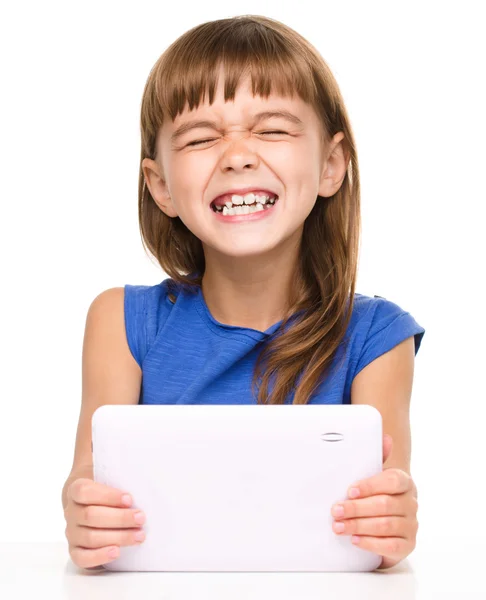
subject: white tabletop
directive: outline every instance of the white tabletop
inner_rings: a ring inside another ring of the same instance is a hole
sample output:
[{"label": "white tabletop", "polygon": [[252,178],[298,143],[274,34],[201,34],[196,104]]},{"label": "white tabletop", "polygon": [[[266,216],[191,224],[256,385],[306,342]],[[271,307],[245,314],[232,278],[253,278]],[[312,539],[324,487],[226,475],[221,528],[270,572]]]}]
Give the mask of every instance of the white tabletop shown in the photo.
[{"label": "white tabletop", "polygon": [[316,599],[348,600],[358,598],[362,600],[424,600],[465,598],[469,600],[486,599],[486,580],[482,571],[486,562],[486,541],[471,534],[462,538],[450,536],[428,543],[420,539],[414,552],[406,559],[391,569],[366,573],[158,573],[112,572],[104,570],[90,571],[77,568],[69,557],[67,542],[26,544],[20,543],[0,544],[0,598],[11,600],[34,598],[73,600],[103,600],[107,598],[156,600],[239,600],[243,599],[260,600]]}]

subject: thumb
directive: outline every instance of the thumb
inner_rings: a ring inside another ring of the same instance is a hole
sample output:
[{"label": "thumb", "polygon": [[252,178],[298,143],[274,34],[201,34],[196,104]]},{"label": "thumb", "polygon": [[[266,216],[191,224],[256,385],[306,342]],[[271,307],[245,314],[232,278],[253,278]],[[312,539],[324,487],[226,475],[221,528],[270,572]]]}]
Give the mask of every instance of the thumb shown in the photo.
[{"label": "thumb", "polygon": [[383,463],[385,463],[390,455],[392,450],[393,442],[392,436],[388,434],[384,434],[383,437]]}]

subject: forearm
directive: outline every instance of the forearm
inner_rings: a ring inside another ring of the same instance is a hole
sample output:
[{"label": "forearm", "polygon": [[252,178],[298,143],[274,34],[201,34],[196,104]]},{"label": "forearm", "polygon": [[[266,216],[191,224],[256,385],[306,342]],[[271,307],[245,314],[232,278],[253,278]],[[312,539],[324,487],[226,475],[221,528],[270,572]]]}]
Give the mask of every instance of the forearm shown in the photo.
[{"label": "forearm", "polygon": [[93,474],[93,465],[86,465],[72,470],[63,487],[62,494],[62,501],[63,509],[65,509],[67,502],[67,492],[70,484],[75,480],[79,478],[87,478],[94,479]]}]

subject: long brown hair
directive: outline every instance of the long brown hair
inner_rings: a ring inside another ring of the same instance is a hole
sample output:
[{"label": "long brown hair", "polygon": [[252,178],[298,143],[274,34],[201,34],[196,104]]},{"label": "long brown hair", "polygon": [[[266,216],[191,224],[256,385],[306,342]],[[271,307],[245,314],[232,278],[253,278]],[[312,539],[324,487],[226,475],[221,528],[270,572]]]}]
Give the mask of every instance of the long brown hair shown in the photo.
[{"label": "long brown hair", "polygon": [[[306,404],[329,373],[332,362],[345,335],[353,309],[361,227],[360,208],[360,187],[357,156],[352,130],[338,85],[328,66],[315,48],[297,32],[276,20],[258,15],[245,15],[203,23],[186,32],[168,47],[151,70],[144,91],[141,108],[141,162],[147,157],[156,160],[156,135],[165,118],[175,119],[186,107],[198,107],[202,97],[209,91],[209,103],[213,104],[219,66],[223,64],[225,76],[224,101],[234,99],[240,77],[250,71],[253,93],[266,98],[272,92],[285,96],[295,92],[314,108],[323,125],[323,139],[328,142],[339,131],[344,132],[343,147],[349,162],[345,176],[339,190],[330,198],[317,196],[315,205],[304,224],[298,265],[288,309],[279,328],[266,341],[257,359],[252,382],[252,392],[259,388],[257,403],[284,404],[289,394],[295,390],[293,404]],[[155,203],[149,191],[140,164],[139,185],[139,219],[142,242],[172,280],[170,298],[174,303],[178,285],[191,292],[201,285],[205,264],[202,243],[178,217],[170,218]],[[269,383],[274,380],[273,392],[268,396]],[[291,326],[286,326],[293,315]]]}]

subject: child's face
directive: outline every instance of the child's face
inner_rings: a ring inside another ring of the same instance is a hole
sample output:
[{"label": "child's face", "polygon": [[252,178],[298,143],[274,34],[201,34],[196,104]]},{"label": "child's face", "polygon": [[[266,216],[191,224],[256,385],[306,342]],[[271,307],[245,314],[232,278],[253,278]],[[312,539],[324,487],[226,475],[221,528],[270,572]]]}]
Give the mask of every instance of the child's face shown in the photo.
[{"label": "child's face", "polygon": [[[321,141],[321,123],[314,110],[297,96],[293,98],[272,95],[265,99],[252,95],[249,79],[242,80],[233,101],[224,102],[221,76],[213,105],[201,103],[197,109],[178,115],[173,123],[168,118],[159,132],[157,142],[157,162],[145,158],[142,164],[146,181],[152,196],[162,210],[170,217],[179,216],[186,226],[207,246],[226,255],[237,256],[260,255],[291,238],[300,237],[304,222],[314,206],[318,194],[325,197],[333,195],[339,188],[345,175],[347,165],[340,142],[344,135],[340,131],[324,150]],[[247,187],[262,188],[276,192],[278,200],[272,212],[260,219],[226,222],[216,216],[211,207],[212,199],[228,190]],[[281,117],[266,118],[257,123],[254,117],[258,112],[284,109],[299,119],[300,124]],[[192,120],[214,120],[215,125],[190,129],[175,139],[171,137],[180,126]],[[286,133],[261,134],[268,131],[281,131]],[[189,144],[203,140],[211,140],[197,145]]]}]

